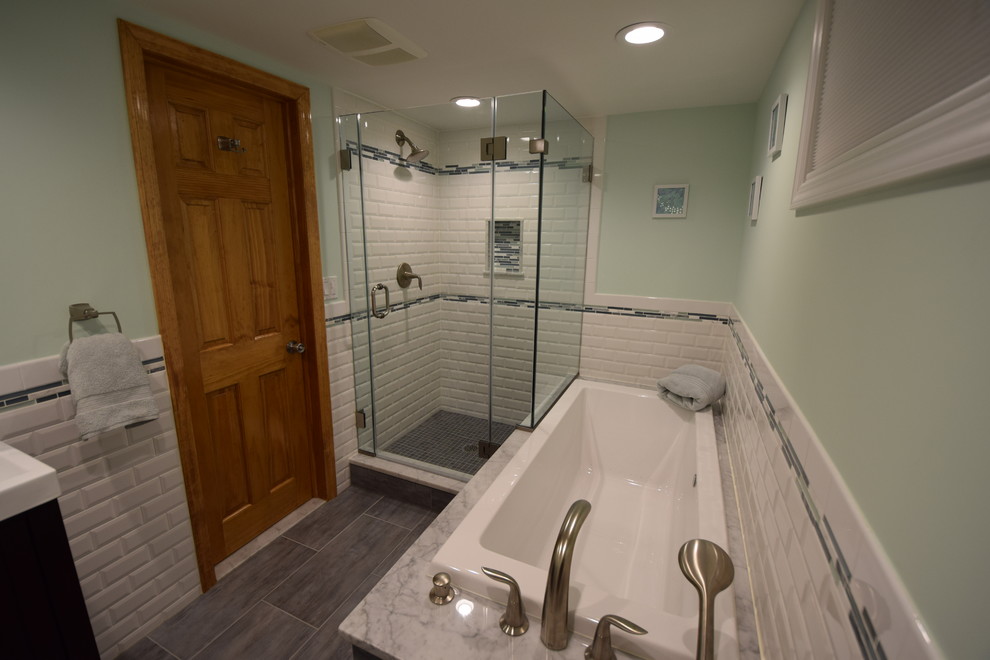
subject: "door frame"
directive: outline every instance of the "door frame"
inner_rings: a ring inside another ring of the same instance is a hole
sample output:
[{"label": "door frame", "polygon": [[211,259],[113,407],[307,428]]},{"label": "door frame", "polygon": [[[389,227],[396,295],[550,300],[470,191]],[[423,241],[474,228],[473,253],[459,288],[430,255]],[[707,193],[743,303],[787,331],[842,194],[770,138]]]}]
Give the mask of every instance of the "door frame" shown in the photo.
[{"label": "door frame", "polygon": [[308,88],[118,18],[123,71],[137,181],[157,317],[162,340],[197,561],[202,588],[206,591],[217,581],[210,550],[219,544],[208,523],[207,475],[200,474],[194,437],[193,409],[184,384],[187,368],[183,362],[179,330],[179,315],[172,288],[158,175],[154,154],[145,63],[164,62],[273,95],[284,101],[288,118],[287,151],[289,187],[300,314],[300,334],[311,360],[304,360],[307,426],[312,432],[311,463],[314,467],[313,494],[325,500],[337,495],[327,346],[324,315],[321,259],[309,93]]}]

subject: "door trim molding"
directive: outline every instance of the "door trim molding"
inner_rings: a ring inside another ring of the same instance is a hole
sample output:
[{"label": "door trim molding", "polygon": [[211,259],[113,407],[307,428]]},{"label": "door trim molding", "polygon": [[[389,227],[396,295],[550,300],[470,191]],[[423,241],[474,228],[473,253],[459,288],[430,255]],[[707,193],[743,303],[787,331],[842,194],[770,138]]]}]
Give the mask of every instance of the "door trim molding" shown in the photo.
[{"label": "door trim molding", "polygon": [[118,28],[134,158],[157,317],[163,345],[198,568],[204,592],[216,582],[211,549],[220,544],[208,523],[203,474],[199,474],[193,430],[191,403],[183,385],[187,365],[183,364],[179,332],[179,317],[172,290],[159,185],[153,145],[145,64],[149,61],[165,62],[230,80],[280,98],[285,102],[289,121],[288,136],[289,194],[293,210],[293,230],[299,302],[301,338],[313,358],[303,361],[308,395],[307,407],[308,427],[314,430],[312,452],[314,494],[324,500],[336,496],[336,483],[327,346],[323,308],[322,274],[309,93],[308,88],[238,62],[119,19]]}]

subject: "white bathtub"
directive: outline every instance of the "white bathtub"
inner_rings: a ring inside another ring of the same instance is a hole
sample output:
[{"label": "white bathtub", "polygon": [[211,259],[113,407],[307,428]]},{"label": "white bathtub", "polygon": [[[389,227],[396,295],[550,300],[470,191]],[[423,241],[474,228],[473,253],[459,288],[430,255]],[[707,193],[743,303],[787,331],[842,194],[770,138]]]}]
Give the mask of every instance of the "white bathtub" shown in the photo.
[{"label": "white bathtub", "polygon": [[[572,502],[582,498],[591,502],[593,508],[578,536],[571,574],[570,608],[575,614],[573,631],[590,638],[601,615],[619,614],[646,628],[650,634],[638,637],[614,630],[613,646],[643,658],[695,658],[699,596],[678,568],[677,553],[681,545],[692,538],[707,538],[728,550],[712,412],[692,413],[662,401],[654,391],[582,380],[575,381],[434,557],[431,569],[450,572],[453,585],[499,602],[506,602],[507,589],[481,574],[482,565],[504,571],[519,581],[528,616],[533,620],[530,635],[539,635],[539,621],[551,552],[564,515]],[[716,658],[727,660],[738,658],[732,588],[716,598]]]}]

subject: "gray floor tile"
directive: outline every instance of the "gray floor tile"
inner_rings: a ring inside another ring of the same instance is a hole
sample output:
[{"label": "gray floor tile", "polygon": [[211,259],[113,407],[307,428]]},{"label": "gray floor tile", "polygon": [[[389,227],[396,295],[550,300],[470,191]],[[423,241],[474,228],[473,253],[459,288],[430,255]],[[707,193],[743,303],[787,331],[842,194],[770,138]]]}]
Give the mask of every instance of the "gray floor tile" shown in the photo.
[{"label": "gray floor tile", "polygon": [[175,660],[175,656],[169,653],[146,636],[133,645],[123,653],[117,656],[116,660]]},{"label": "gray floor tile", "polygon": [[332,614],[329,618],[292,658],[292,660],[351,660],[351,645],[339,635],[338,627],[347,616],[376,584],[379,578],[375,576],[370,576],[364,580]]},{"label": "gray floor tile", "polygon": [[372,570],[372,574],[378,578],[383,577],[395,563],[415,541],[421,533],[410,531],[399,543],[393,551]]},{"label": "gray floor tile", "polygon": [[372,506],[381,498],[380,494],[365,489],[352,486],[327,503],[315,510],[294,526],[282,535],[315,550],[320,550],[338,534]]},{"label": "gray floor tile", "polygon": [[195,657],[196,660],[271,660],[277,658],[287,658],[316,632],[314,628],[265,602],[260,602],[232,625]]},{"label": "gray floor tile", "polygon": [[429,508],[387,496],[381,499],[367,511],[367,515],[382,519],[410,530],[414,529],[426,518],[433,519],[436,515]]},{"label": "gray floor tile", "polygon": [[296,571],[315,554],[313,550],[285,538],[279,538],[253,556],[223,579],[214,587],[149,635],[153,641],[183,660],[192,656],[204,647],[265,596]]},{"label": "gray floor tile", "polygon": [[404,528],[366,515],[361,517],[308,561],[265,600],[314,626],[320,627],[340,605],[381,562],[395,549],[409,532]]}]

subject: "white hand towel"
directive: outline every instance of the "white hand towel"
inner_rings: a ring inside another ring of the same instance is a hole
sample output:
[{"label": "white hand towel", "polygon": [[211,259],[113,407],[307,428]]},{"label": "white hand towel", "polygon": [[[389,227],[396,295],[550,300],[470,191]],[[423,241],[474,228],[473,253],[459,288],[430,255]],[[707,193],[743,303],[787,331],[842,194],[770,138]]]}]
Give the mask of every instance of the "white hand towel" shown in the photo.
[{"label": "white hand towel", "polygon": [[723,376],[719,372],[697,365],[685,365],[675,370],[672,374],[658,381],[658,393],[661,397],[685,408],[696,412],[702,410],[721,397],[725,392],[726,382]]},{"label": "white hand towel", "polygon": [[135,346],[123,334],[111,333],[79,338],[63,346],[59,367],[67,378],[76,407],[75,421],[84,440],[106,431],[156,419],[159,412],[150,388],[150,381]]}]

